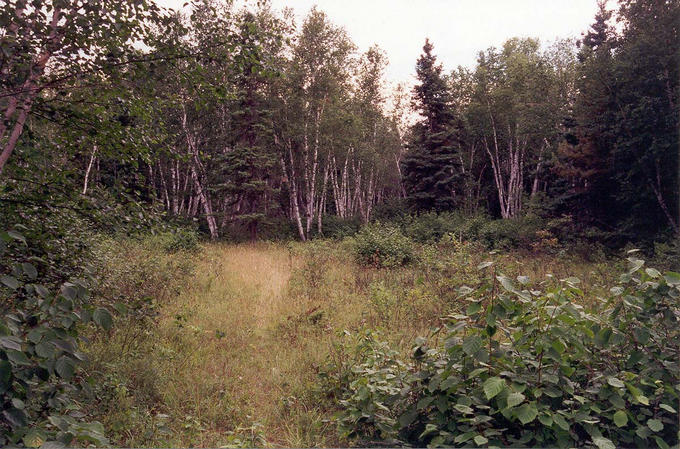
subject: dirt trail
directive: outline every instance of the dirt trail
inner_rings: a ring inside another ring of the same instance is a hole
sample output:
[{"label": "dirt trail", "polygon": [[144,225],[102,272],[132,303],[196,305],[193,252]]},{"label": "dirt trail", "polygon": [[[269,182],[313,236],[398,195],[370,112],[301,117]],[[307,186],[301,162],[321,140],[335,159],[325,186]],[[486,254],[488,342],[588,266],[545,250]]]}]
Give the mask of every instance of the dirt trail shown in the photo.
[{"label": "dirt trail", "polygon": [[194,285],[189,286],[166,317],[164,327],[169,330],[179,327],[182,337],[179,358],[186,358],[175,372],[176,376],[167,394],[167,400],[182,409],[200,431],[187,439],[186,443],[202,446],[215,446],[230,444],[229,438],[250,439],[253,445],[309,445],[299,424],[300,419],[321,422],[321,417],[301,402],[315,380],[312,366],[317,359],[307,346],[315,341],[300,343],[288,331],[289,317],[298,315],[305,306],[287,294],[291,271],[291,258],[284,246],[258,244],[254,245],[212,245],[207,248],[196,269]]}]

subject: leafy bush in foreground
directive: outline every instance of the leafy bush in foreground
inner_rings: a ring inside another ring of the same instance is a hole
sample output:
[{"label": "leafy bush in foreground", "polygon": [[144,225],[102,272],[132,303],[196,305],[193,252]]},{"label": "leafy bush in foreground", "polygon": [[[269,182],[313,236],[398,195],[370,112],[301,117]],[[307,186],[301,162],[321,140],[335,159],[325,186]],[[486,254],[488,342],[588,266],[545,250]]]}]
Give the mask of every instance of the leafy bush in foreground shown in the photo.
[{"label": "leafy bush in foreground", "polygon": [[499,274],[475,289],[461,288],[461,300],[465,300],[465,311],[448,317],[447,325],[437,332],[444,334],[444,346],[429,347],[425,339],[418,339],[408,362],[369,333],[361,336],[352,358],[335,359],[326,377],[343,407],[338,423],[346,436],[370,440],[378,439],[421,446],[583,446],[611,449],[615,447],[668,447],[678,443],[680,399],[680,274],[670,272],[664,275],[652,268],[643,269],[644,261],[630,258],[631,267],[611,290],[611,296],[588,309],[577,304],[584,302],[578,278],[568,278],[549,286],[529,285],[529,280],[521,275],[516,282]]},{"label": "leafy bush in foreground", "polygon": [[25,237],[15,231],[0,232],[0,253],[3,257],[2,266],[11,269],[0,276],[0,401],[2,411],[0,418],[0,445],[23,445],[37,448],[47,441],[56,441],[69,446],[77,441],[99,445],[108,444],[103,427],[97,422],[83,423],[84,415],[74,397],[74,393],[84,387],[76,369],[85,360],[85,356],[79,349],[79,325],[92,322],[108,330],[112,325],[112,317],[107,309],[93,305],[89,300],[89,291],[84,280],[65,282],[57,292],[41,281],[39,270],[29,261],[7,264],[5,259],[16,260],[16,254],[26,252],[22,249],[11,254],[13,245],[28,246]]},{"label": "leafy bush in foreground", "polygon": [[412,241],[407,237],[396,227],[376,223],[366,226],[356,235],[354,249],[357,262],[364,265],[370,265],[378,267],[392,267],[404,265],[412,261],[414,257],[414,250]]}]

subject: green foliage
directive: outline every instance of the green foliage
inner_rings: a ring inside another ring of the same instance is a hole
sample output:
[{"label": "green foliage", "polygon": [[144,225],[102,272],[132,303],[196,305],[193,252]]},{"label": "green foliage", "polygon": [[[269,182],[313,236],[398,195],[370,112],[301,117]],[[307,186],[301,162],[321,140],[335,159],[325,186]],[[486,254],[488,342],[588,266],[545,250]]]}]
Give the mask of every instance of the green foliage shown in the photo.
[{"label": "green foliage", "polygon": [[[322,377],[330,381],[329,391],[337,396],[343,406],[338,421],[341,431],[352,438],[389,440],[420,446],[583,446],[609,448],[623,446],[667,448],[678,441],[678,413],[680,394],[680,273],[669,272],[664,275],[652,268],[644,268],[644,261],[630,257],[629,268],[611,290],[607,299],[595,301],[590,308],[585,308],[579,278],[572,277],[533,284],[523,275],[514,280],[492,271],[492,277],[475,288],[460,288],[461,311],[450,315],[445,326],[434,331],[445,344],[430,346],[424,337],[417,340],[408,361],[374,337],[362,337],[354,345],[363,362],[356,364],[349,358],[336,358]],[[490,270],[489,264],[481,264],[479,269]]]},{"label": "green foliage", "polygon": [[355,235],[359,230],[362,224],[360,219],[357,217],[345,219],[332,215],[331,215],[324,218],[323,223],[323,236],[328,238],[337,239],[341,239]]},{"label": "green foliage", "polygon": [[441,66],[432,53],[433,46],[427,38],[422,53],[416,64],[416,72],[419,84],[414,87],[412,104],[423,118],[413,126],[407,152],[402,162],[403,170],[403,182],[409,203],[413,210],[449,210],[456,204],[454,193],[459,182],[460,174],[459,149],[456,134],[457,120],[450,104],[451,98]]},{"label": "green foliage", "polygon": [[379,267],[392,267],[401,266],[410,263],[414,258],[414,249],[412,241],[402,233],[399,228],[389,225],[384,225],[380,223],[375,223],[364,227],[355,237],[354,248],[355,259],[361,264]]},{"label": "green foliage", "polygon": [[152,243],[158,245],[166,251],[170,253],[181,251],[193,251],[198,248],[199,240],[198,234],[195,230],[187,228],[178,228],[171,231],[163,231],[156,234],[152,239]]},{"label": "green foliage", "polygon": [[[85,415],[74,398],[77,392],[86,387],[79,375],[79,367],[87,358],[79,348],[79,326],[92,322],[108,331],[113,323],[112,314],[105,308],[96,306],[89,300],[90,294],[85,280],[66,281],[57,290],[41,283],[40,273],[33,263],[26,261],[20,263],[2,264],[11,269],[1,276],[0,294],[2,306],[0,321],[0,400],[3,412],[0,418],[0,444],[38,447],[49,440],[68,445],[78,442],[86,444],[107,445],[102,424],[84,422]],[[3,244],[3,256],[17,245],[28,247],[29,243],[23,235],[15,231],[0,233]]]},{"label": "green foliage", "polygon": [[467,217],[460,213],[452,212],[446,212],[438,214],[434,212],[428,212],[416,216],[408,217],[403,225],[404,233],[415,241],[422,243],[437,243],[445,234],[459,234],[464,223]]},{"label": "green foliage", "polygon": [[538,240],[536,233],[541,229],[541,220],[537,218],[525,216],[511,219],[497,220],[491,220],[481,226],[478,232],[479,241],[489,248],[508,249],[518,247],[530,248],[532,243]]}]

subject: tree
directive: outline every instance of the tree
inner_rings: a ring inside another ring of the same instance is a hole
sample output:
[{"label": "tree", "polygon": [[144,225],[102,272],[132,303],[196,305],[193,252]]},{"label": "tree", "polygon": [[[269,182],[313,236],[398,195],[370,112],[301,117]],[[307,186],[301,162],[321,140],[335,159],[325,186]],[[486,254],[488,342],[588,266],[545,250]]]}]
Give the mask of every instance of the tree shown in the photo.
[{"label": "tree", "polygon": [[305,240],[309,237],[314,221],[323,211],[328,191],[328,149],[322,146],[327,120],[334,115],[333,110],[343,109],[353,63],[352,58],[355,47],[344,30],[333,25],[324,13],[314,7],[305,19],[293,50],[293,56],[288,69],[288,82],[280,95],[281,109],[277,126],[277,139],[281,152],[281,162],[287,187],[291,213],[301,239]]},{"label": "tree", "polygon": [[678,106],[680,91],[680,37],[678,31],[680,20],[680,2],[655,0],[621,0],[620,5],[620,14],[624,27],[615,58],[614,97],[616,115],[613,128],[616,138],[613,154],[615,176],[619,186],[616,198],[630,219],[624,221],[635,235],[654,235],[667,229],[680,236],[680,224],[679,147],[680,113]]},{"label": "tree", "polygon": [[[114,74],[120,68],[140,60],[140,55],[134,45],[141,41],[152,47],[154,43],[149,39],[151,28],[163,27],[168,24],[159,8],[151,1],[117,1],[107,0],[95,2],[84,0],[65,2],[42,0],[29,2],[25,0],[10,0],[0,11],[0,23],[5,31],[0,38],[0,75],[2,119],[0,123],[0,174],[4,169],[22,134],[29,115],[44,104],[40,95],[48,89],[53,96],[66,96],[69,90],[88,86],[88,82],[97,81],[92,75]],[[155,58],[150,53],[141,58],[147,60]]]},{"label": "tree", "polygon": [[437,64],[436,57],[432,54],[433,46],[427,39],[416,65],[416,73],[419,84],[413,88],[412,107],[423,117],[411,128],[411,139],[408,145],[408,151],[402,163],[403,180],[407,195],[407,199],[413,208],[419,210],[444,210],[453,208],[456,202],[457,188],[460,175],[455,117],[450,104],[450,97],[441,65]]},{"label": "tree", "polygon": [[599,8],[594,23],[579,44],[577,72],[575,84],[575,96],[573,108],[566,118],[565,138],[558,146],[558,160],[553,172],[568,184],[560,198],[564,211],[573,214],[581,224],[609,227],[615,226],[611,219],[622,212],[614,212],[618,205],[615,200],[616,182],[613,178],[612,163],[612,149],[615,138],[610,129],[615,121],[616,108],[612,94],[614,88],[613,57],[617,45],[615,32],[609,23],[612,16],[612,11],[607,10],[605,2],[598,2]]},{"label": "tree", "polygon": [[[542,170],[548,154],[555,146],[562,132],[561,125],[565,100],[559,85],[561,81],[551,60],[539,51],[539,42],[534,39],[509,39],[500,51],[492,48],[480,54],[475,74],[475,89],[470,107],[470,119],[488,157],[493,175],[501,218],[516,218],[523,210],[523,197],[526,191],[535,194],[541,185],[546,189],[546,183],[541,180]],[[533,180],[530,184],[526,179],[532,176]]]}]

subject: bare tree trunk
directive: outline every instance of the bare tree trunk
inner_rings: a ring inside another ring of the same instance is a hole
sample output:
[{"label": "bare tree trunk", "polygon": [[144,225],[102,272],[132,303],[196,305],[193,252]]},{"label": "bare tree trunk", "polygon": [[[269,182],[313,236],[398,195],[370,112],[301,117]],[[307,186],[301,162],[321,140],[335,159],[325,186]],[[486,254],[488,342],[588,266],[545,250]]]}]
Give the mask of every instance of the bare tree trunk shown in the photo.
[{"label": "bare tree trunk", "polygon": [[281,164],[284,171],[284,175],[288,180],[290,188],[289,195],[290,193],[290,201],[292,208],[293,215],[295,219],[300,237],[302,241],[306,241],[306,235],[302,223],[298,200],[298,193],[295,170],[293,163],[293,157],[292,150],[289,142],[289,151],[288,151],[291,163],[290,170],[286,170],[286,163],[283,157],[281,157]]},{"label": "bare tree trunk", "polygon": [[326,167],[324,171],[323,183],[322,188],[321,197],[318,204],[317,219],[317,226],[318,232],[321,236],[323,233],[322,227],[322,223],[324,212],[325,204],[327,192],[327,186],[330,168],[330,162],[327,162]]},{"label": "bare tree trunk", "polygon": [[83,189],[82,193],[83,195],[87,194],[89,177],[90,175],[91,169],[96,156],[97,150],[97,148],[96,143],[93,147],[93,149],[89,163],[85,173]]},{"label": "bare tree trunk", "polygon": [[192,160],[189,164],[191,168],[191,174],[197,194],[204,210],[210,234],[212,239],[216,239],[219,235],[218,234],[217,224],[214,216],[210,199],[202,184],[198,171],[202,166],[194,139],[188,127],[186,109],[183,104],[183,109],[182,124],[188,148],[192,155]]}]

